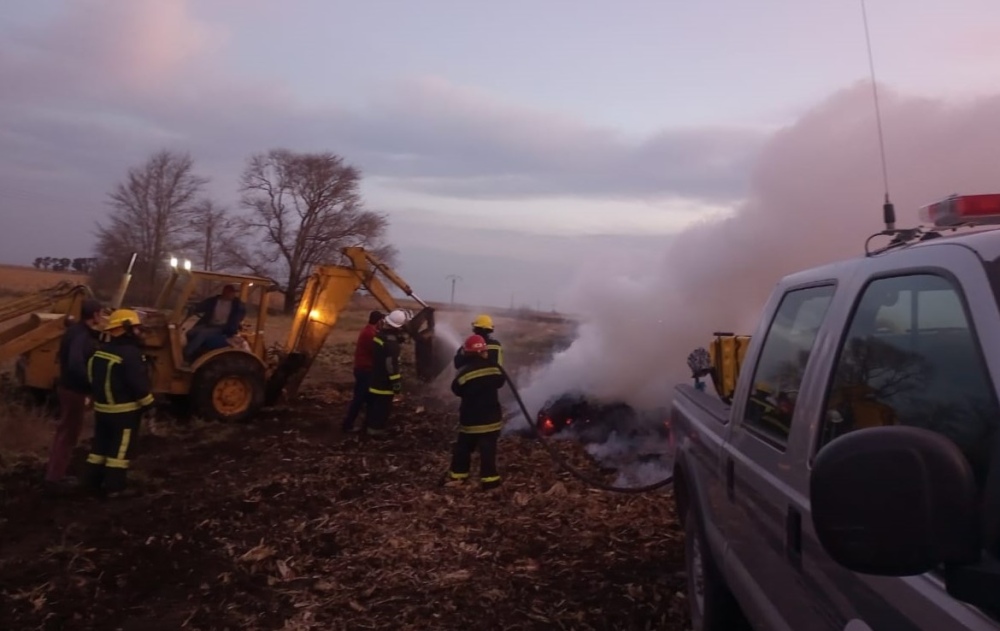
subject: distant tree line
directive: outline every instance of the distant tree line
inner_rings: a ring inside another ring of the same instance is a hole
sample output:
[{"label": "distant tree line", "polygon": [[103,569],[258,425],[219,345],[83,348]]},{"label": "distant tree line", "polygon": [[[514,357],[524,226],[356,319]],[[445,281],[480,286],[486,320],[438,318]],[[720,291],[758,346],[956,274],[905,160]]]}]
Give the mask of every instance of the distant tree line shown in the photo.
[{"label": "distant tree line", "polygon": [[366,208],[360,194],[361,172],[334,153],[298,153],[280,148],[249,156],[239,179],[237,209],[233,210],[204,195],[208,179],[197,174],[191,155],[163,150],[128,171],[124,179],[109,194],[110,212],[108,218],[98,224],[94,284],[113,288],[133,251],[139,254],[132,274],[140,291],[149,293],[135,298],[150,299],[169,270],[170,258],[190,259],[195,267],[208,270],[252,274],[270,279],[285,295],[284,310],[293,311],[313,265],[340,262],[340,249],[355,244],[371,249],[392,265],[397,252],[385,239],[388,223],[385,215]]},{"label": "distant tree line", "polygon": [[82,258],[50,257],[45,257],[37,257],[33,262],[33,266],[37,269],[62,272],[71,270],[76,272],[85,273],[91,273],[96,267],[98,258]]}]

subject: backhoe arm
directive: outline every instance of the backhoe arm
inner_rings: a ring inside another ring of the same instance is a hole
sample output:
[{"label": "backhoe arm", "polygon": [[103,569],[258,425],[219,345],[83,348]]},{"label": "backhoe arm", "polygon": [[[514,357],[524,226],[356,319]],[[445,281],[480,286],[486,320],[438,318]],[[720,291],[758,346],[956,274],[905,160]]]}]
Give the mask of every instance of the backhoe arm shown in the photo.
[{"label": "backhoe arm", "polygon": [[337,321],[341,311],[346,308],[355,292],[363,285],[387,312],[401,307],[377,275],[378,271],[423,307],[406,325],[406,332],[414,339],[418,378],[427,381],[438,375],[446,363],[435,357],[433,341],[434,329],[434,310],[415,295],[409,285],[377,257],[360,247],[347,247],[342,252],[350,262],[350,266],[325,265],[316,267],[307,283],[294,317],[282,360],[269,381],[267,391],[267,400],[272,404],[283,392],[291,397],[295,396],[301,383]]},{"label": "backhoe arm", "polygon": [[[92,296],[90,289],[83,285],[75,285],[69,282],[62,282],[54,287],[21,297],[0,302],[0,362],[9,360],[58,340],[64,332],[67,324],[66,315],[79,319],[82,302]],[[10,322],[24,316],[29,316],[26,320],[12,324]]]},{"label": "backhoe arm", "polygon": [[301,383],[336,323],[340,313],[349,303],[354,293],[362,284],[359,275],[349,267],[331,266],[318,266],[310,276],[297,307],[281,361],[269,380],[266,391],[267,404],[274,404],[284,391],[290,398],[295,396]]},{"label": "backhoe arm", "polygon": [[[350,259],[354,269],[362,273],[362,281],[373,295],[387,310],[397,308],[395,301],[375,276],[376,271],[380,272],[407,295],[427,309],[428,305],[415,294],[412,289],[394,270],[379,259],[376,255],[359,247],[349,247],[344,249],[344,254]],[[380,290],[381,296],[375,294],[376,290]],[[371,286],[377,282],[377,289]]]}]

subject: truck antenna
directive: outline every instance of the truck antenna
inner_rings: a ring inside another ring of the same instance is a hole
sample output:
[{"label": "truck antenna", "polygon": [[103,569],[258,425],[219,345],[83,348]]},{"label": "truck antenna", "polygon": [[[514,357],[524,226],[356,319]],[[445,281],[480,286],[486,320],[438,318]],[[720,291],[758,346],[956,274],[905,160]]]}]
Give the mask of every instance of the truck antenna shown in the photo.
[{"label": "truck antenna", "polygon": [[880,107],[873,57],[865,0],[860,0],[864,27],[875,111],[876,117],[884,190],[883,218],[886,228],[886,232],[894,232],[896,220],[894,206],[890,200],[889,185]]}]

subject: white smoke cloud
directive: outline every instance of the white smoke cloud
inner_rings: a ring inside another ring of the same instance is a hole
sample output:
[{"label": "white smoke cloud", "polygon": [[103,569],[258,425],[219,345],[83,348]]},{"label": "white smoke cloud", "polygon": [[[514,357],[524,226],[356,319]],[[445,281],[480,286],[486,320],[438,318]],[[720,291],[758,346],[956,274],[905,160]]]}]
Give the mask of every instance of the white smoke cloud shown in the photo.
[{"label": "white smoke cloud", "polygon": [[[582,272],[569,297],[570,309],[585,318],[577,340],[549,363],[521,382],[523,396],[533,414],[550,397],[575,388],[602,398],[623,400],[639,408],[669,404],[673,384],[690,378],[685,361],[690,350],[706,344],[715,330],[752,334],[763,305],[777,281],[790,272],[863,253],[864,239],[883,228],[881,210],[883,189],[870,84],[860,84],[836,94],[803,116],[797,123],[774,134],[754,166],[749,195],[730,217],[696,224],[665,244],[661,257],[610,263],[599,258]],[[957,104],[903,96],[882,90],[881,95],[891,190],[899,226],[916,225],[918,207],[956,193],[1000,192],[1000,95]]]}]

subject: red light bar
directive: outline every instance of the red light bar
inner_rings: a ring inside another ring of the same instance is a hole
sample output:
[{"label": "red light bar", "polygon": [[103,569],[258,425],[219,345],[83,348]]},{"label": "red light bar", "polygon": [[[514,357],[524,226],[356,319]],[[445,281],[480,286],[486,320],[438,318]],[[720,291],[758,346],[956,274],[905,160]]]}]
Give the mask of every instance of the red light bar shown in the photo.
[{"label": "red light bar", "polygon": [[919,211],[920,220],[938,227],[944,227],[965,224],[989,224],[1000,223],[1000,194],[962,195],[954,195],[942,201],[922,207]]}]

